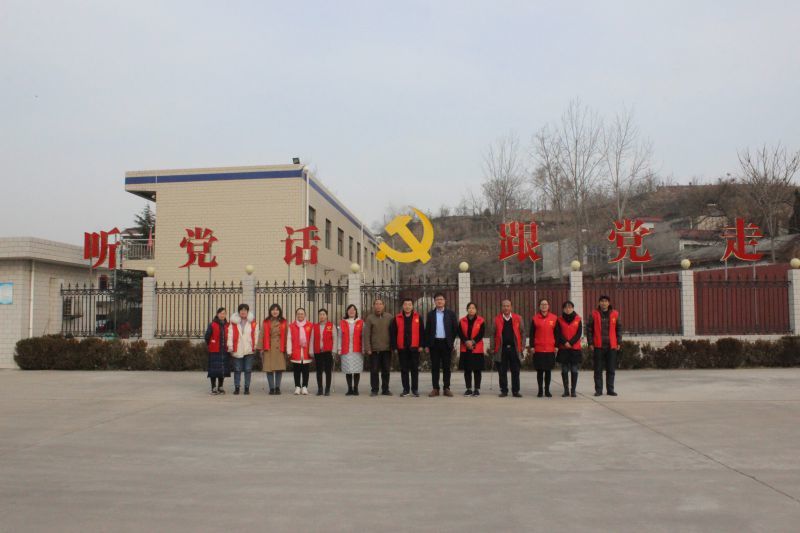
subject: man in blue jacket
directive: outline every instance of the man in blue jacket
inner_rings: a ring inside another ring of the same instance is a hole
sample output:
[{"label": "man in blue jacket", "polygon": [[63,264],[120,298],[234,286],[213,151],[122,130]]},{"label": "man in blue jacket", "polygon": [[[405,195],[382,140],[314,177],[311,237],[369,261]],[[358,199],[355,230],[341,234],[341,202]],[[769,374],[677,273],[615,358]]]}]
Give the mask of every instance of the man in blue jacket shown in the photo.
[{"label": "man in blue jacket", "polygon": [[452,356],[455,339],[457,335],[458,321],[456,314],[451,310],[445,307],[446,301],[444,294],[440,292],[434,296],[435,308],[428,313],[425,326],[425,350],[430,354],[432,379],[432,390],[429,396],[435,397],[440,395],[439,378],[441,369],[443,376],[443,396],[453,397],[450,387]]}]

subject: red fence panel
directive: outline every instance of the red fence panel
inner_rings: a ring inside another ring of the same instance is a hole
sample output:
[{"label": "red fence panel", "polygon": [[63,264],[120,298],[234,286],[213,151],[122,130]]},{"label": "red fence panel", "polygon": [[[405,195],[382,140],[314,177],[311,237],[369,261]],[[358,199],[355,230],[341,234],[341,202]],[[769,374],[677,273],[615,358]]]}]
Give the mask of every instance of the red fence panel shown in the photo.
[{"label": "red fence panel", "polygon": [[703,335],[716,334],[751,334],[786,333],[790,332],[789,315],[789,282],[785,277],[773,276],[768,277],[763,275],[757,279],[736,277],[735,279],[703,279],[695,280],[696,333]]},{"label": "red fence panel", "polygon": [[613,306],[620,311],[620,321],[624,332],[636,334],[682,334],[681,307],[681,289],[677,274],[671,274],[654,277],[630,277],[619,280],[584,280],[584,312],[588,314],[595,306],[600,296],[608,295]]},{"label": "red fence panel", "polygon": [[545,281],[536,283],[523,283],[505,284],[501,282],[476,282],[471,284],[471,290],[472,300],[478,308],[478,313],[488,319],[495,316],[501,312],[501,302],[505,299],[511,300],[514,311],[522,316],[527,323],[536,312],[540,298],[547,298],[551,306],[551,311],[558,314],[563,303],[570,299],[570,290],[569,283]]}]

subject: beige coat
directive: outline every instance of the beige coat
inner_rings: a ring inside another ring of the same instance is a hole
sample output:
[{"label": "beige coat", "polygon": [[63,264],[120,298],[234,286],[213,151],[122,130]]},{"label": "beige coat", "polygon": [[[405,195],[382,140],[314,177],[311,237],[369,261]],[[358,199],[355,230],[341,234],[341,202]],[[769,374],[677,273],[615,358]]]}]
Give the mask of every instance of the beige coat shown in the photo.
[{"label": "beige coat", "polygon": [[[280,348],[280,322],[276,321],[270,320],[270,332],[264,331],[263,335],[270,334],[270,350],[264,350],[262,354],[263,370],[266,372],[285,371],[286,367],[286,360],[285,355]],[[288,338],[289,332],[287,322],[286,334]]]}]

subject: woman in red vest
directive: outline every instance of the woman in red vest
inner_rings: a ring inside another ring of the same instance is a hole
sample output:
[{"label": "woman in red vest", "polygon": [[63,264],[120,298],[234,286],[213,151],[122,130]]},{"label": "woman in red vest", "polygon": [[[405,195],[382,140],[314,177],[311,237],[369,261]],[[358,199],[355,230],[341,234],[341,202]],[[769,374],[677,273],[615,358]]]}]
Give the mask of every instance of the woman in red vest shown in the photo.
[{"label": "woman in red vest", "polygon": [[208,369],[207,376],[211,382],[211,395],[226,394],[222,387],[224,378],[230,375],[230,370],[227,364],[226,340],[225,336],[227,328],[226,310],[224,307],[220,307],[211,323],[208,326],[204,336],[208,352]]},{"label": "woman in red vest", "polygon": [[364,322],[358,318],[358,308],[351,303],[345,310],[345,319],[341,320],[338,338],[338,345],[336,350],[340,355],[342,373],[345,373],[348,387],[347,396],[359,395],[358,389],[361,372],[363,372],[364,360],[362,349]]},{"label": "woman in red vest", "polygon": [[[318,389],[317,396],[324,395],[329,397],[332,377],[333,355],[333,351],[336,344],[336,329],[331,321],[328,320],[328,313],[326,309],[322,309],[318,312],[319,322],[313,326],[313,348],[314,358],[316,365],[316,377]],[[325,384],[324,393],[322,384],[323,372],[325,376]]]},{"label": "woman in red vest", "polygon": [[[459,368],[464,371],[466,390],[463,396],[471,396],[476,397],[480,395],[482,372],[485,364],[484,355],[485,320],[477,314],[477,305],[471,301],[466,307],[467,315],[460,319],[458,333],[460,344]],[[473,387],[473,376],[474,378],[474,390]]]},{"label": "woman in red vest", "polygon": [[539,310],[532,319],[530,333],[530,349],[533,355],[533,364],[537,371],[538,397],[553,397],[550,391],[551,371],[555,364],[555,355],[556,347],[555,332],[557,321],[556,315],[550,312],[550,305],[548,299],[544,298],[539,301]]},{"label": "woman in red vest", "polygon": [[[558,361],[561,365],[562,382],[564,390],[562,397],[576,397],[576,388],[579,370],[582,360],[581,338],[583,326],[581,317],[574,310],[574,305],[572,301],[566,301],[562,307],[562,314],[558,319],[556,331],[556,336],[558,347]],[[571,374],[571,388],[569,381]]]},{"label": "woman in red vest", "polygon": [[305,309],[301,307],[296,310],[295,321],[289,325],[289,333],[287,343],[287,353],[293,366],[295,388],[294,395],[308,395],[309,368],[312,361],[311,348],[313,324],[306,319],[306,314]]},{"label": "woman in red vest", "polygon": [[274,303],[269,308],[267,318],[263,321],[262,356],[262,369],[266,374],[270,395],[281,395],[280,387],[283,372],[286,368],[286,359],[288,328],[288,321],[283,317],[281,305]]}]

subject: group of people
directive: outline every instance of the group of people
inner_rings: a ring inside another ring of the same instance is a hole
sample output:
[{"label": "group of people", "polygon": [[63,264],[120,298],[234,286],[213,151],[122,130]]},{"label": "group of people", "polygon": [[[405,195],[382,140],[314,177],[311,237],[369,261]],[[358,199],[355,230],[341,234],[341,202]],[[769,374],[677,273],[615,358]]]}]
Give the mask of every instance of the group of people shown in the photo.
[{"label": "group of people", "polygon": [[[451,384],[452,357],[458,340],[459,369],[464,371],[465,396],[479,397],[486,355],[491,355],[499,375],[500,397],[521,397],[520,374],[522,359],[530,354],[537,373],[538,397],[552,397],[550,387],[553,367],[560,363],[564,397],[575,397],[581,359],[583,334],[593,349],[595,396],[603,395],[603,374],[605,370],[605,392],[612,397],[617,395],[614,385],[617,354],[622,337],[618,311],[613,309],[607,296],[601,296],[585,327],[572,301],[564,302],[559,317],[551,311],[550,300],[540,299],[537,311],[531,319],[526,342],[523,318],[514,312],[511,300],[503,300],[500,312],[491,323],[492,334],[487,336],[487,324],[474,302],[468,303],[465,317],[460,319],[446,305],[445,294],[437,293],[434,298],[435,306],[423,319],[410,298],[404,299],[398,315],[387,314],[383,300],[375,298],[370,315],[362,319],[356,306],[350,304],[338,325],[331,322],[326,309],[319,310],[317,323],[309,321],[304,308],[297,308],[292,322],[284,318],[281,306],[272,303],[262,324],[258,324],[247,304],[241,304],[228,322],[226,309],[220,308],[206,330],[205,339],[208,349],[208,374],[213,395],[225,394],[223,380],[233,372],[235,396],[241,393],[241,377],[244,373],[244,395],[250,394],[253,362],[259,351],[270,395],[280,395],[282,375],[290,362],[294,377],[294,395],[308,395],[311,362],[316,362],[317,396],[330,396],[334,355],[340,356],[341,370],[346,376],[347,396],[357,396],[366,355],[369,361],[371,396],[392,395],[389,382],[392,354],[396,352],[399,362],[403,396],[419,396],[419,365],[422,351],[430,356],[432,387],[428,397],[452,397]],[[512,374],[509,392],[508,373]]]}]

